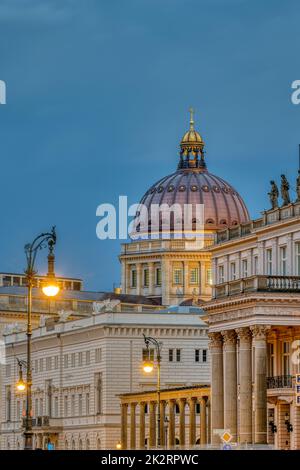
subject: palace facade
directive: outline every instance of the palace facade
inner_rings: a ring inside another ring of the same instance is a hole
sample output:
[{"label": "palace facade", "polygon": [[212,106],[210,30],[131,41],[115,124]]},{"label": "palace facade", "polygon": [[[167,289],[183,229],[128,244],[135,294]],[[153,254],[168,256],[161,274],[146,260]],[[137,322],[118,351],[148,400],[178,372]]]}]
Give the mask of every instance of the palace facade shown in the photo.
[{"label": "palace facade", "polygon": [[[273,208],[263,213],[260,219],[221,231],[217,235],[216,243],[211,249],[214,284],[213,291],[213,299],[204,306],[209,326],[211,361],[211,389],[212,429],[223,428],[229,429],[237,443],[269,443],[280,449],[300,449],[300,403],[296,393],[296,378],[300,370],[300,217],[300,202]],[[213,441],[218,442],[218,436],[212,434]]]}]

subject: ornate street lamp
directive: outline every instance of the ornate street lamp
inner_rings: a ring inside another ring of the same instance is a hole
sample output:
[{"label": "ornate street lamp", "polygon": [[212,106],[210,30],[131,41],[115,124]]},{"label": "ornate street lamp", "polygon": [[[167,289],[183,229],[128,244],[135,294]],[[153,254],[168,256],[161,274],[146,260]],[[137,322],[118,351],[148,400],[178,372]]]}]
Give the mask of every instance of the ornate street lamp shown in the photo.
[{"label": "ornate street lamp", "polygon": [[[20,392],[26,390],[26,412],[24,436],[24,450],[32,450],[32,420],[31,416],[32,400],[32,392],[31,394],[32,382],[31,353],[31,347],[32,325],[31,321],[32,303],[32,289],[34,286],[36,278],[35,263],[37,252],[48,245],[49,250],[48,261],[48,272],[46,280],[43,284],[42,290],[46,296],[53,297],[59,292],[59,287],[55,279],[54,266],[54,258],[53,249],[56,242],[56,237],[55,226],[50,232],[41,234],[36,237],[31,244],[25,244],[25,251],[27,262],[27,266],[25,272],[28,292],[27,297],[27,361],[21,361],[18,358],[19,372],[19,379],[17,384],[17,388]],[[23,365],[26,369],[26,384],[23,379]]]},{"label": "ornate street lamp", "polygon": [[[161,385],[160,382],[161,376],[160,378],[161,355],[161,349],[162,345],[156,339],[151,337],[147,337],[143,334],[144,339],[148,352],[149,350],[149,345],[152,344],[155,348],[156,352],[157,368],[157,404],[158,408],[157,415],[157,446],[160,447],[161,443],[160,420],[161,422],[160,409],[160,389]],[[143,366],[145,373],[151,373],[154,368],[154,361],[151,361],[149,357],[149,359],[145,360]]]}]

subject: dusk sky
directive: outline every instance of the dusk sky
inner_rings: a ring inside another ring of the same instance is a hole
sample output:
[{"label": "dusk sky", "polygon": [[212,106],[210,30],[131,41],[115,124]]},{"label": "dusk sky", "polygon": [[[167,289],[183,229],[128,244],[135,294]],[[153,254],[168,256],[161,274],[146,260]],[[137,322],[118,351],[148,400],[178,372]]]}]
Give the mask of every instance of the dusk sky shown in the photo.
[{"label": "dusk sky", "polygon": [[[24,244],[53,225],[57,226],[56,274],[83,278],[87,290],[109,290],[121,281],[118,257],[121,241],[100,241],[96,236],[96,207],[102,203],[117,203],[119,195],[128,195],[130,203],[138,202],[146,190],[156,181],[176,169],[180,139],[188,127],[190,105],[195,108],[195,126],[206,143],[206,160],[209,171],[225,179],[235,187],[243,197],[253,218],[257,218],[262,210],[269,208],[268,192],[270,178],[280,183],[280,174],[285,172],[294,190],[298,166],[298,146],[300,142],[300,107],[291,103],[292,81],[300,79],[299,30],[300,5],[297,1],[197,0],[26,0],[0,0],[0,77],[7,85],[7,105],[0,105],[2,225],[0,250],[1,272],[21,272],[25,266]],[[38,253],[40,273],[46,269],[46,252]]]}]

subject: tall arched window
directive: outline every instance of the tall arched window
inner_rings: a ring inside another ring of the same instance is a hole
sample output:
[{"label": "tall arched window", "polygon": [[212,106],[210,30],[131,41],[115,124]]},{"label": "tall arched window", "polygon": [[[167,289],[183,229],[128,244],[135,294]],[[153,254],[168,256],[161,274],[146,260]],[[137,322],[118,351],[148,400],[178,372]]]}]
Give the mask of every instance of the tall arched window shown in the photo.
[{"label": "tall arched window", "polygon": [[82,439],[79,439],[79,450],[82,450],[83,448]]},{"label": "tall arched window", "polygon": [[65,440],[65,450],[68,450],[68,442],[69,441]]},{"label": "tall arched window", "polygon": [[97,439],[97,450],[101,450],[101,440],[99,436]]},{"label": "tall arched window", "polygon": [[86,450],[90,450],[90,442],[88,438],[86,440]]},{"label": "tall arched window", "polygon": [[75,444],[75,440],[73,438],[72,441],[72,450],[75,450],[76,448]]}]

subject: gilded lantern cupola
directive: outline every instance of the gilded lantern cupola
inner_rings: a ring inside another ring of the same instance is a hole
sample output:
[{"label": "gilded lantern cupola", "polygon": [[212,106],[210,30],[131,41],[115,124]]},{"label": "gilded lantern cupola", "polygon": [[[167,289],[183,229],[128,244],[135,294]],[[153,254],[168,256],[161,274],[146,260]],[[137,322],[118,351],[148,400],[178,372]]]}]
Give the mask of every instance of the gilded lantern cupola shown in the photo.
[{"label": "gilded lantern cupola", "polygon": [[190,124],[189,129],[184,135],[181,141],[180,146],[181,149],[180,154],[180,160],[178,165],[178,169],[191,168],[196,168],[200,169],[205,170],[206,166],[204,158],[204,142],[200,134],[195,130],[194,125],[194,112],[193,108],[190,108]]}]

